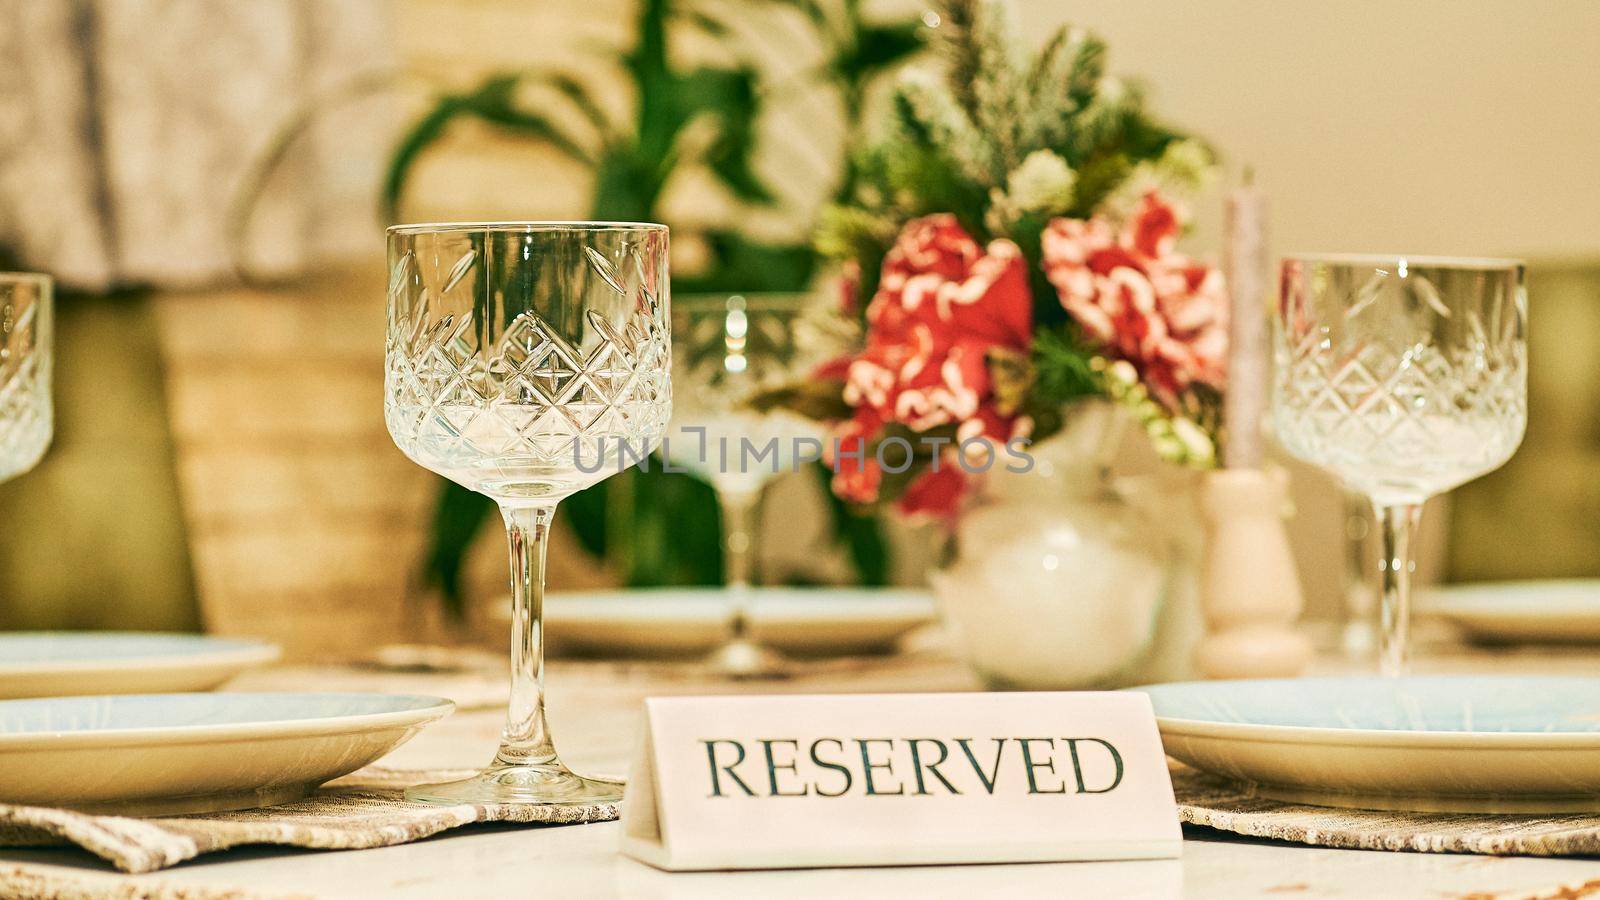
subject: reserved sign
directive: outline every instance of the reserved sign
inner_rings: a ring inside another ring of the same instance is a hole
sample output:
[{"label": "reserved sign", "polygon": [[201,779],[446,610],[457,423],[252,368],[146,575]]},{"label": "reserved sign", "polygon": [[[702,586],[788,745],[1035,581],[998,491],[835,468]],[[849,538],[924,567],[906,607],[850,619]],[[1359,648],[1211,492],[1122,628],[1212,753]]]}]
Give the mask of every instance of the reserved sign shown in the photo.
[{"label": "reserved sign", "polygon": [[1181,835],[1170,779],[1149,699],[1139,692],[681,697],[646,699],[646,726],[622,811],[624,853],[665,869],[719,869],[1166,858],[1180,855]]}]

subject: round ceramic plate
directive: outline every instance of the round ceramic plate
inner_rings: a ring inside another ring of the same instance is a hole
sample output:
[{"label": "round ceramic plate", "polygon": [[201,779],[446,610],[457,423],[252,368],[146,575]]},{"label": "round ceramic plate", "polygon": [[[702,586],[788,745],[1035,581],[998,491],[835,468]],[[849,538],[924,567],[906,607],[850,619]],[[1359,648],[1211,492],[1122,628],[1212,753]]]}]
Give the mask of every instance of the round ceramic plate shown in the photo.
[{"label": "round ceramic plate", "polygon": [[146,693],[207,690],[217,687],[242,670],[272,662],[280,656],[277,646],[258,641],[182,634],[98,632],[0,632],[0,699],[98,694]]},{"label": "round ceramic plate", "polygon": [[1447,620],[1460,627],[1475,641],[1495,643],[1600,643],[1600,580],[1548,580],[1473,584],[1436,589],[1419,599],[1419,613],[1431,614]]},{"label": "round ceramic plate", "polygon": [[1413,811],[1536,812],[1600,811],[1600,678],[1428,677],[1392,679],[1372,677],[1193,682],[1142,687],[1152,700],[1166,753],[1197,768],[1252,785],[1260,795],[1281,800],[1329,806]]},{"label": "round ceramic plate", "polygon": [[371,694],[204,693],[75,697],[0,701],[0,802],[70,808],[93,812],[132,815],[165,815],[274,805],[305,797],[320,784],[373,762],[452,709],[452,702],[437,697]]},{"label": "round ceramic plate", "polygon": [[[577,592],[548,595],[545,606],[546,632],[553,653],[687,656],[709,652],[726,638],[732,609],[727,591],[719,588],[665,589]],[[889,589],[830,588],[758,588],[753,591],[749,627],[757,640],[793,656],[821,656],[887,652],[906,632],[935,618],[933,597],[925,591]]]}]

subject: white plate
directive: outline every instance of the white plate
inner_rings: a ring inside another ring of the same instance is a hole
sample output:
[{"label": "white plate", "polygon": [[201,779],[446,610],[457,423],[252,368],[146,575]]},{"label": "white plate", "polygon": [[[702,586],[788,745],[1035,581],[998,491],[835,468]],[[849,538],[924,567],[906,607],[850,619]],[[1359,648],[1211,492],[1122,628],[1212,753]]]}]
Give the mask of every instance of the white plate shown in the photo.
[{"label": "white plate", "polygon": [[259,641],[183,634],[120,632],[0,632],[0,699],[98,694],[148,693],[208,690],[217,687],[244,669],[273,662],[280,656],[279,647]]},{"label": "white plate", "polygon": [[1260,795],[1282,800],[1340,807],[1426,811],[1503,812],[1600,812],[1600,678],[1417,677],[1390,680],[1372,677],[1195,682],[1139,687],[1151,696],[1166,753],[1195,767],[1253,785]]},{"label": "white plate", "polygon": [[[727,636],[732,607],[726,590],[718,588],[674,588],[664,589],[554,593],[545,598],[546,632],[552,653],[690,656],[710,651]],[[932,596],[924,590],[833,588],[758,588],[753,591],[749,626],[756,639],[793,656],[843,655],[889,651],[906,632],[935,618]]]},{"label": "white plate", "polygon": [[206,693],[52,698],[0,701],[0,802],[58,807],[126,815],[165,815],[267,806],[302,798],[322,783],[373,762],[454,708],[448,699],[411,695]]},{"label": "white plate", "polygon": [[1543,580],[1462,585],[1436,589],[1419,598],[1419,613],[1436,615],[1458,625],[1473,639],[1484,642],[1600,643],[1600,580]]}]

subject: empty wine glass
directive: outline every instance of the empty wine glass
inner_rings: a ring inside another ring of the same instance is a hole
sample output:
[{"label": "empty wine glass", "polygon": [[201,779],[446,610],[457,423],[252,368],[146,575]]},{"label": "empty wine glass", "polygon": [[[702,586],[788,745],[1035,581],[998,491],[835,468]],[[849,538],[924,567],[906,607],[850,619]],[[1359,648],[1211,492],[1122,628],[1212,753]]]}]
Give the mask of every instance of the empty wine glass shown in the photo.
[{"label": "empty wine glass", "polygon": [[1292,455],[1328,471],[1373,503],[1382,536],[1379,671],[1392,677],[1406,672],[1413,533],[1425,500],[1502,466],[1519,446],[1526,424],[1526,298],[1521,263],[1505,260],[1335,255],[1290,257],[1282,263],[1280,300],[1274,324],[1275,382],[1271,409],[1277,438]]},{"label": "empty wine glass", "polygon": [[512,621],[512,684],[509,713],[498,751],[489,768],[466,780],[411,789],[411,799],[448,803],[587,804],[621,799],[621,783],[575,775],[558,759],[546,722],[543,699],[542,613],[546,540],[558,501],[648,457],[664,435],[671,411],[668,231],[654,224],[510,222],[393,226],[387,231],[390,266],[384,417],[393,440],[412,461],[497,501],[504,517],[511,551]]},{"label": "empty wine glass", "polygon": [[722,513],[725,578],[731,605],[728,639],[709,658],[712,669],[738,677],[774,677],[786,673],[785,660],[776,652],[755,642],[749,632],[757,506],[765,485],[780,474],[795,470],[808,450],[821,454],[820,428],[814,421],[781,409],[756,409],[750,403],[760,392],[791,384],[827,353],[842,346],[842,340],[828,331],[824,318],[807,319],[809,296],[798,294],[732,294],[683,298],[673,307],[677,318],[674,382],[678,391],[668,450],[670,461],[695,473],[715,488]]},{"label": "empty wine glass", "polygon": [[52,305],[53,281],[46,275],[27,273],[0,273],[0,483],[29,470],[40,460],[52,439],[53,421],[51,399],[52,349]]}]

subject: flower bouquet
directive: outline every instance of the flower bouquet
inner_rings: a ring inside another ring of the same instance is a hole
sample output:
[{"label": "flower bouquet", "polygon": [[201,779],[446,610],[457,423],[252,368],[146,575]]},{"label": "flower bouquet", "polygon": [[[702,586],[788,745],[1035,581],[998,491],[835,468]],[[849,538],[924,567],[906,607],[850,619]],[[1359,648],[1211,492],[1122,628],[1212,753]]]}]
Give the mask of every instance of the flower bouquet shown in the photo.
[{"label": "flower bouquet", "polygon": [[840,313],[860,319],[862,349],[822,368],[807,382],[763,398],[830,422],[834,493],[857,504],[892,502],[901,513],[949,518],[960,510],[983,472],[1016,462],[1025,447],[1061,431],[1079,402],[1100,397],[1131,411],[1164,459],[1201,468],[1215,462],[1227,340],[1227,300],[1220,272],[1175,251],[1185,224],[1184,198],[1211,177],[1214,157],[1205,145],[1153,120],[1137,85],[1104,74],[1105,45],[1080,29],[1062,28],[1035,54],[1021,50],[1005,4],[983,0],[949,0],[934,15],[946,75],[908,74],[894,93],[892,133],[858,154],[855,194],[825,212],[817,237],[819,251],[843,264]]},{"label": "flower bouquet", "polygon": [[897,85],[889,133],[857,155],[855,192],[825,213],[817,236],[818,250],[841,263],[844,274],[839,313],[860,322],[860,349],[821,368],[810,379],[761,398],[829,422],[833,492],[854,504],[889,503],[903,513],[946,521],[955,547],[935,583],[970,661],[994,683],[1037,687],[1080,687],[1129,680],[1141,661],[1159,655],[1156,638],[1174,609],[1173,553],[1160,522],[1151,522],[1105,480],[1099,455],[1120,421],[1140,425],[1163,460],[1201,469],[1216,463],[1227,346],[1228,300],[1220,272],[1176,251],[1185,223],[1184,200],[1211,177],[1215,160],[1206,145],[1154,120],[1137,85],[1105,74],[1105,45],[1080,29],[1063,28],[1034,53],[1023,50],[1005,4],[988,0],[946,0],[934,14],[943,78],[912,71]]}]

